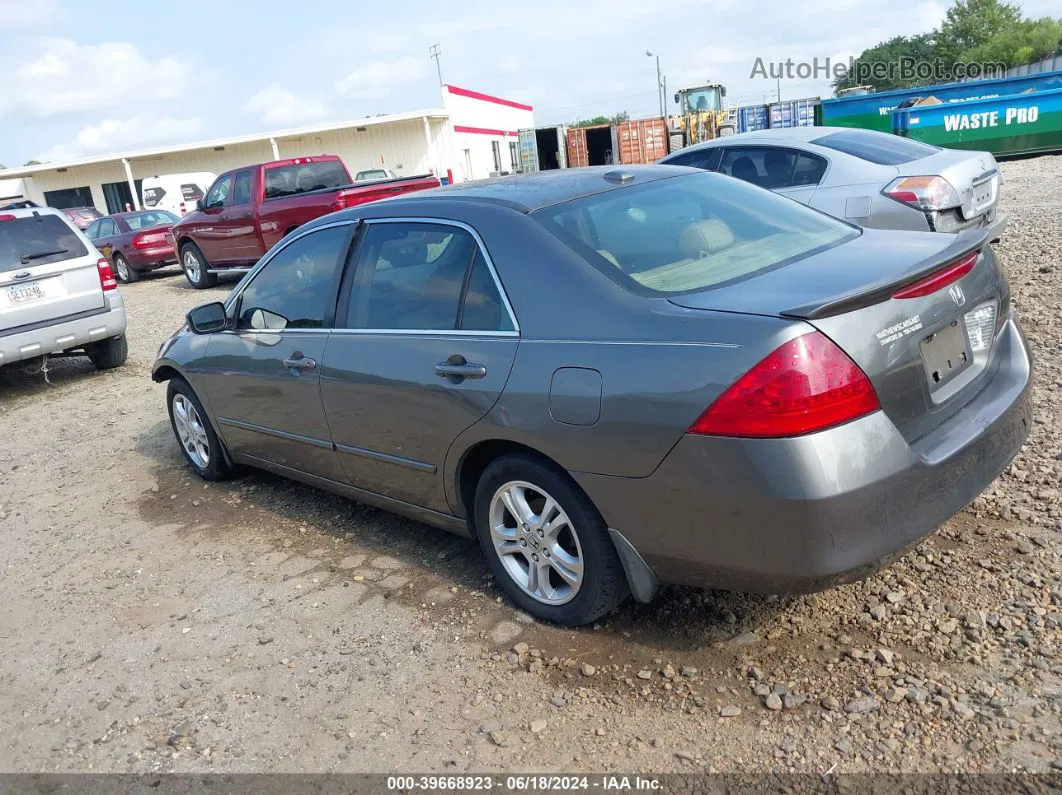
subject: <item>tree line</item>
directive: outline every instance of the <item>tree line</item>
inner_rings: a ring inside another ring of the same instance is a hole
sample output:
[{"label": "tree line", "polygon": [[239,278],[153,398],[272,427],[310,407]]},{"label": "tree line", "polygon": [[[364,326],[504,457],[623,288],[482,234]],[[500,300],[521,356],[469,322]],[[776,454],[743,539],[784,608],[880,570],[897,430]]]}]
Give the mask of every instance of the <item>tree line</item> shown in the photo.
[{"label": "tree line", "polygon": [[[896,64],[902,59],[912,59],[917,62],[936,62],[942,64],[945,82],[963,76],[950,74],[953,64],[1001,64],[1008,68],[1034,62],[1062,52],[1062,18],[1043,17],[1038,19],[1025,18],[1019,5],[1001,0],[956,0],[939,27],[932,31],[911,36],[897,36],[864,51],[856,60],[862,64]],[[834,91],[861,85],[871,85],[878,91],[909,88],[940,82],[936,77],[929,79],[903,74],[898,70],[880,70],[852,71],[833,80]]]}]

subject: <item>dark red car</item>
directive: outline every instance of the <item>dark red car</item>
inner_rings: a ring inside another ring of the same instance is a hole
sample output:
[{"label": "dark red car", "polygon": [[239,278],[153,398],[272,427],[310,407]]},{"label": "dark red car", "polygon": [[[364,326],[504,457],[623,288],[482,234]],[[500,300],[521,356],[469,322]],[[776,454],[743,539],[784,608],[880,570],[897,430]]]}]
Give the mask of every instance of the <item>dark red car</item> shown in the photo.
[{"label": "dark red car", "polygon": [[61,212],[79,229],[83,231],[87,229],[94,221],[104,216],[94,207],[63,208]]},{"label": "dark red car", "polygon": [[135,282],[141,273],[177,263],[177,258],[168,229],[180,220],[171,212],[160,210],[143,210],[116,214],[98,219],[85,230],[86,236],[91,240],[104,256],[112,261],[117,279],[124,283]]}]

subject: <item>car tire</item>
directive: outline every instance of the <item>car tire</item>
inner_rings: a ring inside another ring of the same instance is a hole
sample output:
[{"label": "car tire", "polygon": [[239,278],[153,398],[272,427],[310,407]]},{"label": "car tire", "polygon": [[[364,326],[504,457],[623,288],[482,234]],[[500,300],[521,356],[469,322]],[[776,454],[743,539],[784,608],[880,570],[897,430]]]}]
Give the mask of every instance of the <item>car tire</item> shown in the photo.
[{"label": "car tire", "polygon": [[139,273],[131,267],[125,258],[119,254],[115,254],[113,262],[114,262],[115,274],[118,280],[123,283],[132,283],[138,281],[139,277]]},{"label": "car tire", "polygon": [[190,285],[197,289],[204,289],[215,286],[217,282],[217,275],[207,271],[209,264],[199,248],[193,243],[186,243],[181,249],[181,266]]},{"label": "car tire", "polygon": [[181,377],[174,377],[169,381],[167,391],[167,406],[173,432],[183,456],[199,477],[208,481],[218,481],[228,478],[233,472],[220,440],[213,429],[207,413],[190,385]]},{"label": "car tire", "polygon": [[86,346],[86,352],[93,365],[99,370],[104,370],[117,368],[126,362],[128,354],[128,347],[126,338],[124,334]]},{"label": "car tire", "polygon": [[[527,455],[513,454],[500,457],[486,467],[477,485],[474,502],[474,529],[495,579],[517,607],[538,618],[563,625],[578,626],[588,624],[613,610],[628,596],[628,586],[620,560],[610,539],[605,521],[587,496],[568,475],[546,461]],[[509,505],[524,507],[525,526],[515,515]],[[523,502],[507,500],[514,492],[523,495]],[[536,568],[534,593],[530,588],[532,567]],[[559,511],[544,507],[551,500]],[[502,533],[493,529],[504,523]]]}]

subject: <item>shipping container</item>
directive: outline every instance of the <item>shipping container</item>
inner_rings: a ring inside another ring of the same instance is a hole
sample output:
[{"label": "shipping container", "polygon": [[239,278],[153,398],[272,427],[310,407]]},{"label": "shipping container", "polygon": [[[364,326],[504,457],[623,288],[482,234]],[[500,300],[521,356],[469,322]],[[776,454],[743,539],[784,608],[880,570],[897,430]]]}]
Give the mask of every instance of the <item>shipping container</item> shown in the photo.
[{"label": "shipping container", "polygon": [[767,104],[743,106],[737,109],[737,133],[752,132],[767,129],[769,126],[769,113]]},{"label": "shipping container", "polygon": [[668,155],[668,124],[664,118],[657,117],[624,122],[617,125],[616,134],[620,164],[651,164]]},{"label": "shipping container", "polygon": [[521,173],[532,173],[537,171],[567,168],[567,148],[566,125],[544,127],[519,130],[520,168]]},{"label": "shipping container", "polygon": [[567,129],[567,157],[569,167],[579,167],[615,164],[618,147],[616,127],[609,125],[599,125],[586,127],[575,127]]},{"label": "shipping container", "polygon": [[1028,92],[1062,88],[1062,70],[1032,74],[997,80],[978,80],[883,92],[866,95],[820,100],[820,125],[854,127],[892,132],[892,111],[905,101],[920,97],[935,97],[945,104],[976,99],[993,99]]},{"label": "shipping container", "polygon": [[815,109],[819,102],[819,98],[815,97],[772,103],[769,106],[769,128],[781,128],[813,126],[815,121]]},{"label": "shipping container", "polygon": [[989,151],[998,156],[1025,154],[1062,149],[1062,88],[987,99],[969,100],[965,102],[925,105],[895,110],[892,114],[897,134],[938,146]]}]

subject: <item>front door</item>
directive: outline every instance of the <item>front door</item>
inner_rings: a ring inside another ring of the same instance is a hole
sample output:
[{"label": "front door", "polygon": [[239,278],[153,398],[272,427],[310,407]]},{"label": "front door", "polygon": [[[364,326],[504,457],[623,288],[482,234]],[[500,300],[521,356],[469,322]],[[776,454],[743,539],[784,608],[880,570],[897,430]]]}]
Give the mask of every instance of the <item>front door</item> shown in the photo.
[{"label": "front door", "polygon": [[228,308],[235,318],[234,329],[212,335],[204,362],[206,391],[230,452],[341,482],[341,470],[333,446],[320,396],[320,374],[334,312],[335,294],[353,225],[347,224],[317,230],[292,240],[256,272]]},{"label": "front door", "polygon": [[466,227],[439,223],[368,221],[353,274],[348,275],[339,303],[336,328],[329,340],[320,384],[327,417],[346,478],[354,486],[421,506],[449,513],[441,472],[447,452],[455,437],[490,411],[500,396],[510,372],[518,343],[517,325],[477,237]]},{"label": "front door", "polygon": [[95,222],[86,233],[104,257],[111,259],[114,247],[114,243],[120,233],[115,220],[111,218],[103,218]]},{"label": "front door", "polygon": [[231,200],[233,175],[225,175],[218,179],[209,190],[203,202],[203,209],[191,231],[197,244],[210,264],[217,264],[223,261],[225,249],[223,239],[224,227],[219,223],[226,204]]},{"label": "front door", "polygon": [[252,171],[242,171],[234,175],[232,189],[219,213],[213,221],[215,244],[215,254],[209,261],[219,264],[239,264],[252,263],[258,259],[259,246],[252,208]]}]

